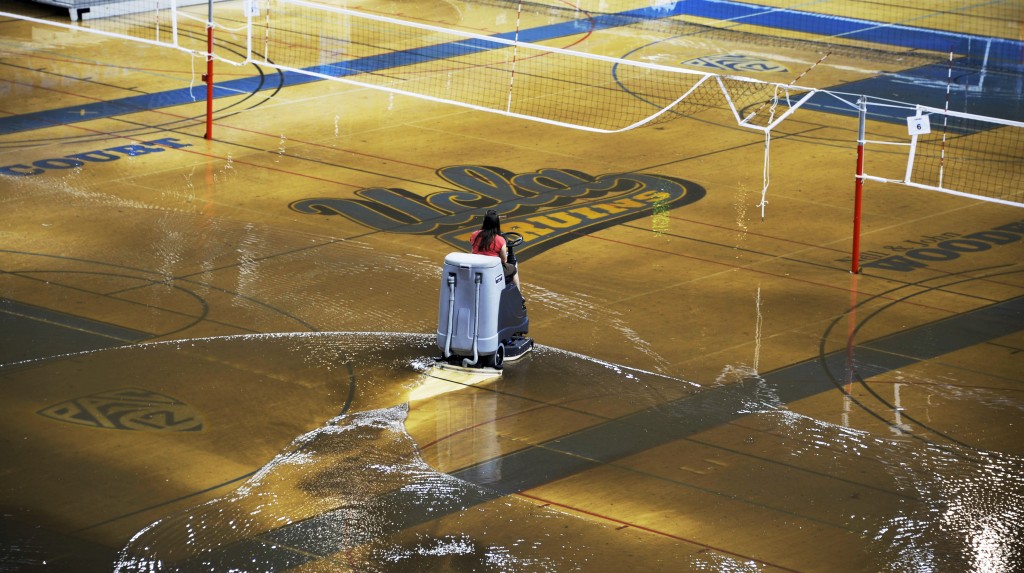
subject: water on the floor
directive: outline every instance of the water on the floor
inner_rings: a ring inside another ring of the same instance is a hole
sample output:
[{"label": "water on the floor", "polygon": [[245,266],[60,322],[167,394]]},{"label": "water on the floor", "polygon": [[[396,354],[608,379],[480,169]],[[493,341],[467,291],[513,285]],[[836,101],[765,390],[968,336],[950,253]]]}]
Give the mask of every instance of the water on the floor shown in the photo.
[{"label": "water on the floor", "polygon": [[[812,546],[842,540],[859,548],[875,571],[947,570],[1010,571],[1024,564],[1019,540],[1024,531],[1024,485],[1018,456],[952,443],[938,444],[906,434],[879,435],[790,411],[774,387],[748,368],[737,368],[719,384],[704,387],[542,346],[502,375],[474,385],[448,381],[431,368],[432,337],[417,335],[325,334],[199,340],[207,359],[241,350],[264,356],[284,352],[315,368],[331,363],[355,387],[346,411],[296,438],[235,490],[159,520],[139,531],[121,553],[117,571],[276,570],[293,567],[369,571],[587,571],[631,567],[654,571],[699,570],[728,571],[762,570],[763,565],[711,551],[697,551],[683,534],[638,535],[640,529],[579,518],[572,509],[542,502],[537,492],[559,482],[585,481],[610,470],[661,482],[656,492],[627,480],[613,484],[615,502],[666,514],[666,519],[727,535],[725,509],[739,502],[764,518],[731,525],[739,530],[792,521],[804,523],[800,542]],[[682,442],[745,458],[746,469],[737,474],[718,472],[728,461],[672,458],[671,452]],[[674,462],[651,468],[644,452],[659,450]],[[595,483],[594,498],[609,497],[608,484]]]}]

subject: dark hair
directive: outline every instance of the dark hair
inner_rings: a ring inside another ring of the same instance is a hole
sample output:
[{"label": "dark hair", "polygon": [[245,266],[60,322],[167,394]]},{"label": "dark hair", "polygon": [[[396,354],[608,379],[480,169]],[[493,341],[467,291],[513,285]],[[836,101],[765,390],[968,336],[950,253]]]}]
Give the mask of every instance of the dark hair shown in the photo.
[{"label": "dark hair", "polygon": [[481,231],[477,236],[474,245],[476,249],[484,251],[490,249],[494,242],[495,237],[501,233],[499,216],[495,210],[486,210],[481,227]]}]

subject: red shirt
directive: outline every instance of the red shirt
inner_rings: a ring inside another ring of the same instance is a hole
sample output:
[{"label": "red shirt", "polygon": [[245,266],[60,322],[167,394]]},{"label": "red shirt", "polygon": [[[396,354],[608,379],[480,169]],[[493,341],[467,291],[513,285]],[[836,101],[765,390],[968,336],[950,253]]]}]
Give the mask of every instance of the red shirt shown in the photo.
[{"label": "red shirt", "polygon": [[501,258],[501,251],[506,245],[506,239],[500,235],[495,235],[494,239],[489,248],[482,248],[478,247],[476,240],[481,231],[481,229],[473,232],[470,238],[472,253],[498,257]]}]

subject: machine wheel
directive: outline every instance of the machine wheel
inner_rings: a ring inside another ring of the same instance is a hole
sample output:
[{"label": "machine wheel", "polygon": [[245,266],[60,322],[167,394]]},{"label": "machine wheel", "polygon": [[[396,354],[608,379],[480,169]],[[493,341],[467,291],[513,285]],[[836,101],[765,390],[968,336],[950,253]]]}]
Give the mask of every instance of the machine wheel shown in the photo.
[{"label": "machine wheel", "polygon": [[503,365],[505,354],[505,349],[504,344],[499,342],[499,343],[495,352],[491,357],[490,362],[490,366],[496,369],[501,369]]}]

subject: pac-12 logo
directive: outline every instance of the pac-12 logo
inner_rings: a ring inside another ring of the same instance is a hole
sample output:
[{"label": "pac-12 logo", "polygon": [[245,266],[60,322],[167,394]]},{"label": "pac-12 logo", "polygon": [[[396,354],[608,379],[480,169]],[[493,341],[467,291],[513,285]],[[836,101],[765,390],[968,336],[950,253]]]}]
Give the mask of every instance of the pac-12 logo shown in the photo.
[{"label": "pac-12 logo", "polygon": [[400,188],[370,188],[356,191],[357,198],[336,198],[328,197],[304,199],[290,203],[290,209],[303,214],[339,215],[381,231],[434,236],[460,251],[467,248],[469,235],[476,229],[485,210],[494,209],[503,217],[502,230],[522,233],[525,242],[515,251],[520,261],[555,246],[591,232],[641,217],[652,211],[659,212],[695,202],[707,194],[702,186],[679,178],[641,173],[622,173],[593,176],[578,171],[546,168],[534,172],[517,174],[498,167],[459,165],[441,168],[436,174],[457,188],[422,196]]},{"label": "pac-12 logo", "polygon": [[759,57],[736,54],[726,54],[722,55],[714,55],[696,58],[682,62],[683,65],[709,68],[733,72],[785,72],[789,70],[783,66]]},{"label": "pac-12 logo", "polygon": [[83,426],[105,429],[167,432],[197,432],[203,430],[203,423],[197,412],[187,404],[175,398],[149,390],[134,388],[124,388],[105,391],[65,401],[40,410],[37,414],[63,422]]}]

